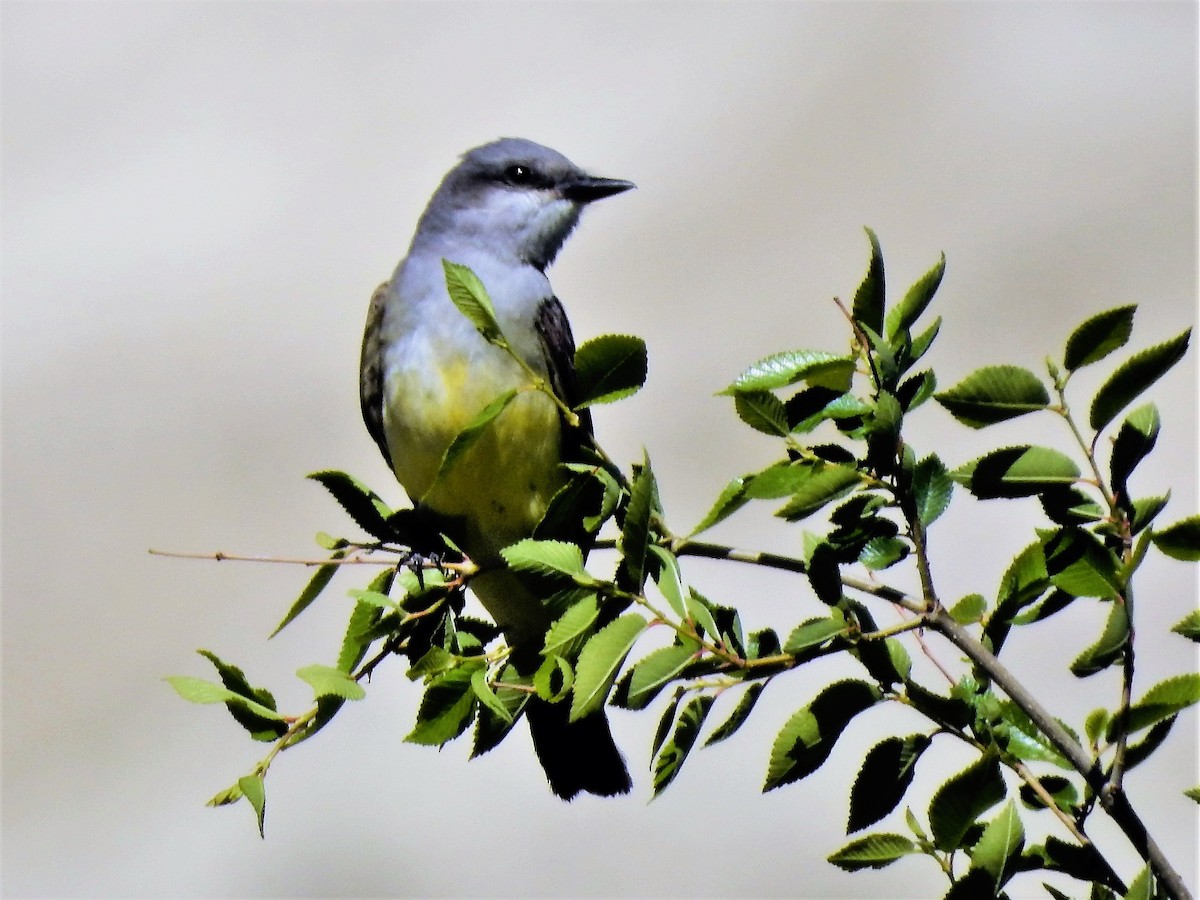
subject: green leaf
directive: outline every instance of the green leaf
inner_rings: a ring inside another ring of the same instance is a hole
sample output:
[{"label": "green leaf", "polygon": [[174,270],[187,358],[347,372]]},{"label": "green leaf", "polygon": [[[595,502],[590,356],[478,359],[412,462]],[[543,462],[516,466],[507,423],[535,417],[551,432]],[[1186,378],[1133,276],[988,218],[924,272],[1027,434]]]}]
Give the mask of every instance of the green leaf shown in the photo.
[{"label": "green leaf", "polygon": [[1153,754],[1169,734],[1177,720],[1177,716],[1171,716],[1156,723],[1148,729],[1144,738],[1138,742],[1130,743],[1126,751],[1124,768],[1127,772],[1138,766]]},{"label": "green leaf", "polygon": [[386,520],[393,512],[376,494],[363,484],[345,473],[338,471],[326,470],[309,474],[307,478],[323,485],[357,524],[366,532],[377,539],[387,541],[394,538],[395,532]]},{"label": "green leaf", "polygon": [[983,617],[987,610],[987,603],[982,594],[971,594],[962,598],[947,611],[958,624],[968,625],[980,621]]},{"label": "green leaf", "polygon": [[242,799],[244,796],[239,785],[235,784],[219,792],[207,801],[205,805],[209,807],[216,807],[233,804]]},{"label": "green leaf", "polygon": [[580,653],[575,673],[576,677],[569,720],[574,722],[602,706],[609,690],[623,662],[637,640],[648,626],[645,619],[637,613],[627,613],[604,627],[587,642]]},{"label": "green leaf", "polygon": [[604,335],[585,342],[576,352],[575,361],[579,401],[574,408],[579,409],[589,406],[614,402],[636,393],[645,383],[648,370],[648,358],[645,342],[638,337],[623,335]]},{"label": "green leaf", "polygon": [[768,391],[753,391],[736,394],[735,399],[735,410],[742,420],[756,430],[772,436],[786,436],[790,430],[787,413],[783,402]]},{"label": "green leaf", "polygon": [[524,539],[501,550],[501,555],[509,567],[515,571],[530,572],[542,575],[565,575],[581,586],[590,586],[597,583],[584,569],[582,551],[577,545],[562,541]]},{"label": "green leaf", "polygon": [[513,716],[506,705],[496,694],[489,683],[486,669],[480,667],[472,673],[470,683],[476,699],[502,720],[510,725],[513,721]]},{"label": "green leaf", "polygon": [[787,386],[803,380],[811,385],[829,387],[840,392],[847,390],[853,373],[854,363],[850,357],[822,351],[796,350],[775,354],[756,362],[720,393],[730,395],[771,390]]},{"label": "green leaf", "polygon": [[927,307],[940,285],[945,269],[945,254],[942,253],[939,261],[915,283],[911,286],[902,300],[887,316],[886,333],[889,340],[893,340],[901,333],[908,331]]},{"label": "green leaf", "polygon": [[1092,429],[1099,432],[1117,416],[1126,406],[1147,389],[1180,360],[1186,352],[1191,331],[1189,329],[1170,340],[1137,353],[1119,367],[1101,387],[1094,397],[1090,410],[1089,423]]},{"label": "green leaf", "polygon": [[1009,754],[1021,760],[1047,762],[1069,771],[1071,764],[1049,740],[1023,710],[1010,700],[1003,700],[995,708],[999,717],[992,716],[991,728],[995,739]]},{"label": "green leaf", "polygon": [[554,655],[546,658],[532,678],[532,684],[538,696],[548,702],[557,702],[564,698],[574,685],[575,675],[569,663],[560,656]]},{"label": "green leaf", "polygon": [[1172,632],[1179,634],[1195,642],[1200,642],[1200,610],[1194,610],[1183,619],[1171,628]]},{"label": "green leaf", "polygon": [[1200,785],[1183,791],[1184,795],[1198,804],[1200,804]]},{"label": "green leaf", "polygon": [[868,868],[884,868],[904,856],[920,852],[918,846],[905,836],[893,833],[876,833],[850,842],[828,857],[827,861],[844,870],[852,872]]},{"label": "green leaf", "polygon": [[1120,496],[1128,496],[1127,481],[1135,468],[1155,447],[1160,428],[1160,418],[1156,405],[1149,403],[1137,408],[1127,416],[1120,428],[1114,441],[1110,463],[1110,472],[1113,492]]},{"label": "green leaf", "polygon": [[918,518],[922,526],[926,528],[942,514],[948,506],[951,498],[953,483],[944,465],[937,456],[931,455],[917,463],[912,474],[912,488]]},{"label": "green leaf", "polygon": [[935,395],[935,399],[957,419],[972,428],[980,428],[1049,407],[1050,399],[1049,393],[1040,379],[1027,369],[1009,365],[983,367],[977,370],[953,387]]},{"label": "green leaf", "polygon": [[583,599],[571,605],[563,615],[552,624],[546,635],[542,653],[546,656],[559,655],[570,656],[574,643],[585,635],[599,616],[598,597],[594,594],[590,594]]},{"label": "green leaf", "polygon": [[265,838],[264,826],[265,812],[265,785],[262,776],[257,774],[241,777],[238,782],[238,787],[242,794],[249,802],[255,811],[258,829],[260,833],[260,838]]},{"label": "green leaf", "polygon": [[1072,334],[1067,342],[1064,357],[1064,366],[1069,371],[1073,371],[1102,359],[1126,343],[1131,333],[1136,305],[1127,305],[1102,312],[1083,322]]},{"label": "green leaf", "polygon": [[868,541],[859,555],[858,561],[870,570],[880,570],[885,569],[906,558],[910,550],[909,544],[902,539],[890,536],[875,537]]},{"label": "green leaf", "polygon": [[204,704],[226,703],[242,706],[264,719],[280,722],[284,721],[284,717],[273,709],[234,692],[223,686],[198,678],[187,676],[168,676],[166,680],[183,699],[193,703]]},{"label": "green leaf", "polygon": [[456,668],[437,676],[427,687],[419,708],[415,727],[404,740],[410,743],[435,746],[440,746],[462,734],[469,726],[472,720],[476,699],[471,683],[473,671],[467,668]]},{"label": "green leaf", "polygon": [[1057,486],[1070,484],[1079,478],[1080,472],[1073,460],[1056,450],[1039,446],[1021,445],[991,452],[955,470],[951,477],[965,485],[972,494],[981,499],[1006,498],[1032,496]]},{"label": "green leaf", "polygon": [[[251,702],[260,704],[272,711],[276,710],[276,702],[270,691],[252,686],[241,669],[222,660],[209,650],[198,650],[199,655],[204,657],[216,668],[224,687]],[[286,732],[287,726],[275,717],[262,717],[243,703],[227,702],[226,707],[231,716],[256,740],[266,742],[275,740]]]},{"label": "green leaf", "polygon": [[767,682],[756,682],[748,687],[727,719],[718,726],[710,735],[703,746],[711,746],[727,739],[737,732],[747,719],[757,702],[759,697]]},{"label": "green leaf", "polygon": [[[331,580],[341,566],[338,565],[321,565],[315,572],[306,586],[280,623],[268,637],[269,639],[274,637],[314,602]],[[339,550],[332,553],[331,560],[340,560],[346,555],[346,551]]]},{"label": "green leaf", "polygon": [[1200,516],[1192,516],[1161,529],[1155,529],[1152,535],[1152,539],[1156,547],[1169,557],[1184,561],[1200,561]]},{"label": "green leaf", "polygon": [[658,573],[655,579],[655,583],[675,614],[680,618],[686,618],[687,613],[681,572],[677,558],[671,551],[657,544],[651,544],[648,548],[650,554],[658,560]]},{"label": "green leaf", "polygon": [[915,773],[915,763],[932,741],[927,735],[914,734],[906,737],[890,737],[875,745],[866,756],[851,791],[847,833],[858,831],[875,823],[895,809],[911,784]]},{"label": "green leaf", "polygon": [[641,593],[647,576],[646,559],[652,536],[650,522],[658,505],[656,480],[647,454],[634,476],[620,539],[621,561],[617,574],[618,585],[633,593]]},{"label": "green leaf", "polygon": [[858,714],[878,702],[882,695],[878,687],[859,680],[843,680],[830,685],[809,704],[792,715],[774,741],[764,792],[803,779],[820,767],[830,754],[834,744],[851,720]]},{"label": "green leaf", "polygon": [[713,697],[709,695],[703,695],[692,698],[680,714],[671,738],[662,748],[655,759],[653,781],[653,796],[657,797],[667,788],[677,775],[698,737],[701,728],[713,703]]},{"label": "green leaf", "polygon": [[501,671],[497,681],[506,683],[493,689],[491,685],[486,685],[504,710],[504,716],[493,706],[484,701],[477,686],[478,680],[486,670],[478,668],[472,675],[472,688],[480,702],[476,723],[473,745],[470,758],[481,756],[498,746],[511,730],[531,696],[528,692],[512,685],[526,686],[531,683],[529,678],[520,675],[512,665],[505,665]]},{"label": "green leaf", "polygon": [[1122,896],[1122,900],[1153,900],[1159,894],[1154,889],[1154,884],[1149,865],[1146,865],[1138,872],[1130,883],[1128,889]]},{"label": "green leaf", "polygon": [[684,687],[677,687],[658,724],[652,743],[651,756],[655,757],[667,738],[677,710],[685,691]]},{"label": "green leaf", "polygon": [[657,693],[666,684],[680,673],[692,660],[696,654],[697,646],[672,645],[654,651],[633,666],[631,673],[628,694],[628,708],[637,709],[643,708]]},{"label": "green leaf", "polygon": [[1010,800],[987,826],[979,840],[971,851],[971,867],[987,871],[996,895],[1013,873],[1015,864],[1024,846],[1024,830],[1015,804]]},{"label": "green leaf", "polygon": [[935,846],[941,851],[952,851],[960,848],[968,831],[980,815],[1004,799],[1006,792],[997,756],[987,755],[942,784],[933,795],[929,808],[929,822]]},{"label": "green leaf", "polygon": [[334,696],[349,700],[359,700],[366,696],[363,687],[346,673],[337,668],[316,664],[300,668],[296,673],[299,678],[307,683],[313,688],[315,698]]},{"label": "green leaf", "polygon": [[489,403],[458,433],[447,447],[440,462],[433,484],[437,484],[451,472],[462,456],[474,446],[483,435],[492,421],[498,417],[518,395],[519,391],[512,389],[501,394]]},{"label": "green leaf", "polygon": [[829,617],[810,619],[795,628],[788,637],[783,648],[785,653],[798,654],[808,649],[825,643],[838,636],[848,634],[849,627],[841,611],[834,608]]},{"label": "green leaf", "polygon": [[[1200,674],[1189,673],[1169,678],[1155,685],[1137,702],[1130,706],[1127,723],[1128,732],[1132,733],[1178,713],[1184,709],[1200,701]],[[1108,740],[1114,740],[1117,722],[1114,718],[1108,729]]]},{"label": "green leaf", "polygon": [[1114,598],[1121,587],[1117,561],[1113,554],[1088,532],[1080,528],[1064,527],[1055,532],[1044,544],[1047,575],[1056,587],[1075,597]]},{"label": "green leaf", "polygon": [[1103,633],[1097,641],[1081,653],[1071,664],[1070,671],[1079,678],[1087,677],[1103,670],[1111,665],[1120,657],[1129,637],[1129,623],[1125,605],[1112,601],[1110,612]]},{"label": "green leaf", "polygon": [[854,466],[824,463],[814,464],[802,464],[796,467],[805,476],[787,503],[775,514],[788,521],[799,521],[849,492],[861,482],[861,475]]},{"label": "green leaf", "polygon": [[491,343],[503,338],[494,307],[486,289],[480,280],[469,267],[443,259],[443,266],[446,284],[450,299],[463,315],[467,317],[484,338]]},{"label": "green leaf", "polygon": [[689,537],[693,537],[712,527],[745,505],[748,499],[745,494],[745,486],[747,479],[743,477],[736,477],[726,485],[708,512],[697,526],[691,531]]},{"label": "green leaf", "polygon": [[459,663],[459,658],[442,647],[434,645],[411,666],[405,674],[408,679],[414,681],[444,672],[457,667]]},{"label": "green leaf", "polygon": [[[1049,794],[1057,808],[1067,812],[1072,812],[1080,806],[1080,796],[1074,784],[1066,777],[1055,775],[1041,775],[1039,779],[1040,784]],[[1045,801],[1027,783],[1021,785],[1018,793],[1023,804],[1034,811],[1049,808]]]},{"label": "green leaf", "polygon": [[885,279],[884,264],[880,245],[874,230],[865,228],[870,244],[871,254],[867,273],[857,290],[852,305],[852,317],[855,322],[868,328],[877,333],[881,332],[883,327],[885,304]]}]

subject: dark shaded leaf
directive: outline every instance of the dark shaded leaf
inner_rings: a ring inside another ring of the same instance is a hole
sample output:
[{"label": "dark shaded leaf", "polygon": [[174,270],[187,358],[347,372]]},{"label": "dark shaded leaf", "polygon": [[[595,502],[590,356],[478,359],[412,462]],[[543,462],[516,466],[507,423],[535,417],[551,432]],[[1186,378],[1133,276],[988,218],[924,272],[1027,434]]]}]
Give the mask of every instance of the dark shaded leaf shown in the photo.
[{"label": "dark shaded leaf", "polygon": [[392,511],[377,495],[363,484],[345,473],[338,471],[327,470],[312,473],[306,477],[323,485],[357,524],[373,537],[385,541],[393,539],[396,531],[386,522]]},{"label": "dark shaded leaf", "polygon": [[1184,561],[1200,561],[1200,516],[1192,516],[1161,529],[1155,529],[1152,535],[1152,539],[1156,547],[1167,556]]},{"label": "dark shaded leaf", "polygon": [[868,328],[878,334],[883,330],[885,303],[885,274],[881,248],[875,232],[869,228],[865,228],[870,244],[871,252],[868,270],[855,295],[852,305],[852,317],[855,322]]},{"label": "dark shaded leaf", "polygon": [[471,685],[472,669],[465,667],[452,669],[434,678],[426,688],[417,715],[417,721],[412,731],[403,739],[407,742],[426,745],[439,746],[459,736],[470,726],[477,701]]},{"label": "dark shaded leaf", "polygon": [[1136,305],[1127,305],[1102,312],[1086,320],[1075,330],[1067,341],[1064,357],[1064,366],[1069,371],[1073,371],[1102,359],[1125,344],[1130,336]]},{"label": "dark shaded leaf", "polygon": [[624,589],[632,593],[641,593],[648,573],[646,567],[647,549],[652,537],[650,527],[651,518],[658,505],[658,489],[648,455],[644,455],[643,464],[635,474],[631,488],[620,540],[621,560],[617,574],[617,582]]},{"label": "dark shaded leaf", "polygon": [[945,257],[944,252],[936,264],[910,287],[902,301],[887,315],[886,336],[893,341],[900,334],[908,331],[927,307],[940,285],[945,269]]},{"label": "dark shaded leaf", "polygon": [[653,777],[653,794],[656,797],[663,792],[676,777],[698,737],[700,730],[713,702],[713,697],[709,695],[703,695],[692,698],[680,714],[671,738],[662,748],[655,761]]},{"label": "dark shaded leaf", "polygon": [[935,399],[961,422],[973,428],[980,428],[1045,408],[1049,405],[1050,397],[1045,386],[1039,378],[1027,369],[1009,365],[983,367],[977,370],[953,387],[935,395]]},{"label": "dark shaded leaf", "polygon": [[844,680],[830,685],[815,698],[812,703],[793,714],[775,739],[764,791],[768,791],[801,779],[815,771],[828,757],[835,743],[845,728],[856,715],[878,702],[882,695],[878,688],[859,680]]},{"label": "dark shaded leaf", "polygon": [[1075,597],[1092,597],[1113,598],[1121,587],[1117,560],[1112,553],[1087,531],[1077,528],[1061,528],[1045,541],[1044,548],[1047,574],[1054,586]]},{"label": "dark shaded leaf", "polygon": [[861,474],[852,466],[832,464],[807,464],[799,467],[805,471],[806,478],[794,492],[786,505],[777,511],[776,515],[789,521],[798,521],[817,511],[827,504],[849,492],[861,482]]},{"label": "dark shaded leaf", "polygon": [[1149,403],[1137,408],[1125,418],[1114,440],[1110,462],[1110,471],[1113,493],[1120,498],[1128,497],[1127,481],[1137,465],[1154,449],[1160,429],[1160,418],[1156,405]]},{"label": "dark shaded leaf", "polygon": [[915,772],[915,763],[931,742],[927,735],[914,734],[903,738],[890,737],[875,745],[866,756],[851,791],[847,833],[858,831],[875,823],[892,811],[899,803],[912,782]]},{"label": "dark shaded leaf", "polygon": [[1070,671],[1078,677],[1087,677],[1108,668],[1119,658],[1126,645],[1129,635],[1129,622],[1125,606],[1118,602],[1112,602],[1110,612],[1103,633],[1097,641],[1081,653],[1071,664]]},{"label": "dark shaded leaf", "polygon": [[[272,638],[291,622],[311,604],[320,594],[328,584],[341,566],[335,565],[323,565],[318,568],[306,586],[283,619],[267,638]],[[340,560],[346,555],[346,551],[340,550],[332,553],[331,560]]]},{"label": "dark shaded leaf", "polygon": [[1178,362],[1186,352],[1191,331],[1189,329],[1170,340],[1137,353],[1119,367],[1101,387],[1094,397],[1089,414],[1089,424],[1094,431],[1100,431],[1128,405]]},{"label": "dark shaded leaf", "polygon": [[[1132,733],[1171,716],[1200,701],[1200,674],[1188,673],[1171,677],[1155,685],[1139,700],[1130,707],[1127,720],[1127,730]],[[1116,737],[1115,730],[1119,722],[1115,717],[1108,727],[1107,739],[1111,741]]]},{"label": "dark shaded leaf", "polygon": [[959,850],[969,829],[983,813],[1005,798],[1006,793],[997,758],[993,755],[987,755],[946,781],[934,794],[930,803],[928,816],[934,842],[939,851]]},{"label": "dark shaded leaf", "polygon": [[727,739],[737,732],[747,719],[757,702],[762,690],[766,687],[766,682],[756,682],[748,687],[744,692],[738,703],[725,721],[720,724],[710,735],[703,746],[710,746]]},{"label": "dark shaded leaf", "polygon": [[1080,472],[1074,461],[1059,451],[1050,448],[1027,445],[1020,445],[991,452],[955,470],[951,475],[953,479],[962,483],[979,499],[1007,498],[1032,496],[1047,490],[1071,484],[1079,478]]}]

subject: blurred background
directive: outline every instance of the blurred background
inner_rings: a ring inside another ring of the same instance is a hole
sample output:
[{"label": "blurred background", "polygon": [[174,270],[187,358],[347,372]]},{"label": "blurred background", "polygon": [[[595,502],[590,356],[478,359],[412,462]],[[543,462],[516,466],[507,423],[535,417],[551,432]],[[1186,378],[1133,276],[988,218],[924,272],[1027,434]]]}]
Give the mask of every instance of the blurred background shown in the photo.
[{"label": "blurred background", "polygon": [[[697,522],[728,478],[770,462],[775,445],[740,424],[718,391],[749,363],[779,349],[845,347],[845,325],[831,298],[852,296],[868,260],[863,224],[878,230],[893,290],[902,290],[946,252],[948,271],[934,311],[947,317],[932,359],[946,387],[982,364],[1012,362],[1040,370],[1082,318],[1123,303],[1140,304],[1131,350],[1170,338],[1197,319],[1197,8],[1195,4],[521,3],[3,3],[2,7],[3,358],[3,890],[8,896],[179,897],[474,895],[933,897],[946,883],[918,857],[871,874],[845,875],[823,861],[842,844],[848,791],[861,755],[890,729],[916,731],[921,723],[892,712],[856,720],[819,776],[762,796],[771,739],[788,715],[849,664],[826,661],[777,682],[737,738],[693,755],[668,793],[649,804],[649,747],[658,712],[611,715],[638,782],[631,797],[560,804],[545,787],[523,729],[493,754],[467,764],[465,744],[437,750],[405,744],[419,693],[389,664],[333,728],[278,761],[268,779],[267,840],[258,840],[247,805],[214,811],[202,805],[262,756],[220,708],[184,704],[161,679],[170,673],[212,677],[198,646],[223,654],[297,712],[311,695],[294,670],[333,659],[361,572],[342,575],[317,606],[270,644],[265,640],[310,574],[290,567],[151,558],[146,549],[314,556],[314,532],[354,533],[352,524],[306,473],[326,467],[352,471],[397,503],[402,496],[358,419],[357,360],[366,299],[404,252],[425,200],[462,151],[504,134],[535,138],[598,174],[633,179],[640,189],[591,208],[551,274],[580,340],[605,332],[639,333],[650,344],[650,383],[635,399],[597,412],[597,432],[617,461],[653,457],[669,519],[679,531]],[[947,598],[994,591],[1004,567],[1044,520],[1034,503],[1006,510],[962,496],[932,531],[935,576]],[[1061,664],[1097,638],[1105,612],[1086,601],[1008,644],[1009,661],[1071,722],[1118,696],[1113,678],[1072,679]],[[1153,833],[1196,891],[1197,808],[1179,792],[1198,782],[1196,710],[1184,714],[1157,760],[1131,774],[1127,785]],[[1160,446],[1134,481],[1142,496],[1173,491],[1163,522],[1197,512],[1196,349],[1151,391],[1164,416]],[[1195,646],[1166,631],[1196,605],[1195,567],[1158,558],[1147,566],[1139,604],[1139,689],[1196,666]],[[685,572],[713,600],[739,605],[747,626],[787,629],[820,610],[801,580],[697,562]],[[913,416],[911,441],[955,465],[1006,442],[1068,443],[1049,416],[970,434],[932,403]],[[800,535],[762,508],[748,508],[712,533],[731,544],[797,552]],[[919,763],[915,798],[928,793],[971,758],[949,746]],[[1123,837],[1096,826],[1128,879],[1136,869]],[[1073,395],[1082,410],[1108,367],[1082,373]],[[899,812],[881,828],[904,830]]]}]

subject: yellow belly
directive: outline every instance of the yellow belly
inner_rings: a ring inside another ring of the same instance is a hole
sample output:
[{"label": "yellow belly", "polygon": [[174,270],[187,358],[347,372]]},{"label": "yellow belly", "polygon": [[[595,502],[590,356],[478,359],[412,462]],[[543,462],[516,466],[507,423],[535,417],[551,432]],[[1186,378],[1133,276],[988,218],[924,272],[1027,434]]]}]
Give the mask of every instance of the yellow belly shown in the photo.
[{"label": "yellow belly", "polygon": [[562,483],[559,415],[552,401],[539,391],[526,390],[516,396],[470,448],[438,474],[447,447],[488,404],[507,391],[527,384],[527,377],[510,360],[490,354],[481,360],[477,355],[444,361],[436,370],[394,372],[386,386],[385,427],[397,477],[415,503],[421,503],[438,513],[462,519],[463,531],[452,536],[475,562],[492,563],[500,549],[530,534],[544,513],[547,505]]}]

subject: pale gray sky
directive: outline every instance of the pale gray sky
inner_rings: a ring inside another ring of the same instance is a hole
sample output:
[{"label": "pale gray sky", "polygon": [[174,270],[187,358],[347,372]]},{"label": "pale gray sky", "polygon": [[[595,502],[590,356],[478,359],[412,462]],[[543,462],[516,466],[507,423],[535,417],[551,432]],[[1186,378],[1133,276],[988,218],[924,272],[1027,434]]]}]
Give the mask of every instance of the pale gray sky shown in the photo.
[{"label": "pale gray sky", "polygon": [[[6,3],[1,4],[3,201],[3,890],[10,896],[361,896],[384,895],[937,896],[945,884],[928,862],[912,859],[875,874],[845,875],[822,860],[840,845],[854,763],[889,728],[919,728],[903,716],[859,722],[843,737],[847,750],[811,780],[761,796],[772,735],[842,662],[781,678],[737,738],[693,756],[670,791],[649,805],[648,749],[658,715],[614,712],[614,729],[637,775],[631,798],[561,804],[544,787],[524,734],[469,765],[464,745],[437,751],[404,744],[419,693],[390,665],[328,732],[280,760],[269,775],[267,841],[257,840],[248,808],[212,811],[201,804],[261,756],[220,710],[181,703],[160,676],[208,673],[195,647],[221,652],[296,711],[309,696],[294,669],[332,658],[349,605],[343,582],[278,639],[264,641],[308,575],[292,569],[150,559],[147,547],[299,555],[314,552],[313,532],[351,528],[305,472],[340,467],[401,498],[358,417],[355,367],[366,299],[403,253],[426,198],[462,150],[504,134],[550,144],[597,173],[636,181],[640,189],[590,209],[551,275],[580,339],[606,332],[637,332],[650,343],[650,382],[640,397],[596,414],[600,437],[618,461],[653,456],[669,518],[681,531],[697,521],[728,477],[768,463],[775,447],[739,424],[718,390],[749,362],[780,349],[844,347],[844,323],[829,298],[851,296],[866,264],[865,223],[879,232],[893,286],[903,288],[946,251],[948,268],[937,311],[947,317],[933,361],[946,385],[988,362],[1039,366],[1083,317],[1123,303],[1140,303],[1132,347],[1159,342],[1196,321],[1197,8],[1195,4],[517,3]],[[1043,521],[1033,505],[1008,511],[962,497],[933,531],[936,573],[947,597],[994,590],[1005,564]],[[1128,782],[1150,826],[1196,890],[1197,809],[1178,790],[1198,782],[1195,710],[1183,716],[1156,766]],[[1173,489],[1168,521],[1196,512],[1196,351],[1153,390],[1165,422],[1159,449],[1138,477],[1146,495]],[[1098,635],[1103,611],[1082,604],[1010,647],[1011,659],[1068,719],[1116,697],[1112,679],[1077,680],[1045,664],[1053,653],[1073,655]],[[1141,594],[1141,688],[1197,664],[1191,645],[1164,632],[1197,602],[1193,569],[1164,560],[1150,566]],[[749,625],[787,629],[819,609],[802,582],[697,563],[687,573],[712,598],[740,606]],[[1003,442],[1067,440],[1036,420],[969,434],[933,405],[913,417],[912,441],[956,464]],[[734,544],[795,551],[799,538],[765,509],[743,511],[716,534]],[[917,777],[924,795],[968,758],[957,752],[923,759]]]}]

